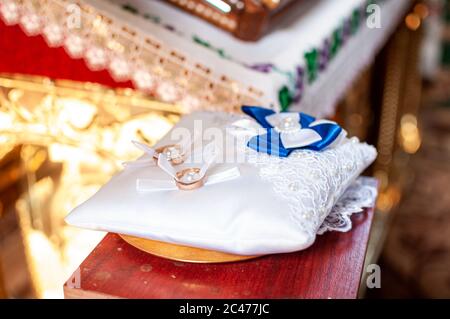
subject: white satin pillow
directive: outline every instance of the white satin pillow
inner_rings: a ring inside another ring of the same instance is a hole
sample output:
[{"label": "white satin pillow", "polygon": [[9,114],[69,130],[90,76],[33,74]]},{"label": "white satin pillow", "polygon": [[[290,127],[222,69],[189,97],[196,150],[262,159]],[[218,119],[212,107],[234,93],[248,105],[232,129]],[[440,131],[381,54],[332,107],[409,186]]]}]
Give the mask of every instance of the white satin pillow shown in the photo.
[{"label": "white satin pillow", "polygon": [[[237,148],[230,146],[220,148],[226,154],[244,151],[245,163],[216,164],[210,172],[237,167],[240,173],[239,177],[229,181],[206,186],[192,191],[173,190],[154,192],[137,192],[137,179],[168,179],[168,175],[157,166],[139,167],[128,167],[115,176],[90,199],[73,210],[66,218],[66,222],[74,226],[118,233],[149,239],[241,255],[257,255],[298,251],[309,247],[315,240],[317,231],[335,203],[347,188],[376,157],[376,149],[353,138],[344,140],[339,146],[320,152],[302,150],[294,152],[287,159],[258,153],[246,147]],[[181,127],[194,131],[194,120],[200,120],[203,130],[213,127],[220,128],[224,136],[231,137],[224,130],[234,122],[245,117],[223,113],[199,112],[185,116],[155,147],[178,143],[180,141],[171,137],[171,131]]]}]

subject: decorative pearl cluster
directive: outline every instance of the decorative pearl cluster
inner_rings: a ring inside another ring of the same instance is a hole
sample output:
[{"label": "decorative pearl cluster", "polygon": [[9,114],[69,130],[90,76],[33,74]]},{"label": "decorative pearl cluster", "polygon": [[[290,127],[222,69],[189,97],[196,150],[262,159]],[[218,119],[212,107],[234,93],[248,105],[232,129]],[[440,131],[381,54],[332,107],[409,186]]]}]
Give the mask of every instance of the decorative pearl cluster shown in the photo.
[{"label": "decorative pearl cluster", "polygon": [[300,130],[301,128],[300,124],[292,118],[291,117],[287,117],[283,119],[275,126],[275,130],[279,132],[291,132]]}]

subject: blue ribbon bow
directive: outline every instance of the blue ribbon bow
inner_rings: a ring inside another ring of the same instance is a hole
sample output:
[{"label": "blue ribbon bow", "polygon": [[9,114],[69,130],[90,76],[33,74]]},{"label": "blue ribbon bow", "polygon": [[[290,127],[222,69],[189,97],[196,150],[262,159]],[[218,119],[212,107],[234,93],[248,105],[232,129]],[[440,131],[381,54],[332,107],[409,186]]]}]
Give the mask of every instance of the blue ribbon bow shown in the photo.
[{"label": "blue ribbon bow", "polygon": [[287,157],[294,151],[298,149],[304,149],[316,151],[322,151],[346,136],[346,132],[336,123],[331,121],[321,120],[317,121],[315,117],[302,113],[277,113],[269,109],[259,107],[243,106],[242,111],[257,121],[262,127],[264,133],[256,136],[252,137],[248,143],[248,147],[260,152],[281,157]]}]

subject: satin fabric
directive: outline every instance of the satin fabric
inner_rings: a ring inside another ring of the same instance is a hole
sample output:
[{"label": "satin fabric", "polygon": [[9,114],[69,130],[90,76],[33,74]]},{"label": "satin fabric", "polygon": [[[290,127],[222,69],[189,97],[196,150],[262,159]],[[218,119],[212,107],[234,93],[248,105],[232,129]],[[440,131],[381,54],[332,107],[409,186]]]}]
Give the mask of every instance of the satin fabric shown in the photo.
[{"label": "satin fabric", "polygon": [[[304,249],[313,244],[318,228],[323,221],[318,213],[313,214],[305,225],[293,221],[290,204],[279,194],[274,191],[274,184],[261,178],[260,167],[245,162],[244,163],[214,164],[211,168],[211,175],[220,170],[238,167],[240,174],[239,178],[190,191],[173,190],[157,192],[137,192],[135,181],[149,179],[164,180],[169,176],[156,166],[140,167],[127,167],[115,176],[92,197],[72,211],[66,218],[66,222],[74,226],[97,230],[112,232],[171,243],[242,255],[259,255],[292,252]],[[231,114],[202,112],[186,115],[174,128],[182,127],[194,131],[194,120],[202,120],[202,128],[221,127],[223,132],[227,134],[225,128],[237,119]],[[358,169],[346,178],[348,185],[339,185],[343,192],[371,161],[361,161],[354,163]],[[341,194],[326,195],[317,192],[317,201],[309,195],[305,200],[320,203],[320,198],[331,198],[327,206],[330,210]],[[155,147],[176,143],[169,132]],[[374,151],[369,146],[356,144],[357,150],[368,151],[372,160]],[[238,151],[234,146],[224,146],[221,152],[228,155]],[[323,209],[322,205],[317,207],[317,212]],[[258,154],[244,146],[243,149]],[[325,187],[321,192],[328,192]],[[310,171],[314,171],[313,163]]]},{"label": "satin fabric", "polygon": [[255,136],[249,141],[248,146],[256,151],[278,156],[283,157],[288,157],[295,149],[306,149],[316,151],[322,151],[335,142],[339,137],[343,131],[341,127],[335,123],[327,122],[314,125],[317,120],[313,117],[303,113],[299,113],[299,122],[302,129],[310,129],[314,131],[323,138],[319,141],[315,142],[305,146],[292,148],[285,147],[280,137],[280,133],[276,131],[272,125],[266,120],[267,117],[277,113],[272,110],[264,108],[252,106],[242,106],[242,111],[256,120],[266,131],[266,133]]}]

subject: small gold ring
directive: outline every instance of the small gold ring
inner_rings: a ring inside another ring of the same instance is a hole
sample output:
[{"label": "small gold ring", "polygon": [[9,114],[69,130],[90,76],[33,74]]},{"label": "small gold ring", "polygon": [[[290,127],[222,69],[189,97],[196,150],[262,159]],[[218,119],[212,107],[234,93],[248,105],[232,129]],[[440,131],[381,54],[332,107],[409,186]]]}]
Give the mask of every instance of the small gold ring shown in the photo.
[{"label": "small gold ring", "polygon": [[188,191],[197,189],[203,186],[204,184],[204,179],[203,177],[197,180],[195,180],[191,182],[182,182],[181,179],[186,175],[190,173],[199,174],[201,169],[197,168],[188,168],[176,173],[176,180],[175,180],[177,187],[181,190],[183,190]]},{"label": "small gold ring", "polygon": [[172,147],[178,150],[180,154],[180,156],[175,158],[168,158],[169,162],[174,165],[179,165],[183,163],[185,159],[182,153],[182,150],[180,146],[175,144],[170,144],[172,145],[168,145],[160,147],[156,149],[153,158],[154,156],[154,159],[158,160],[159,153],[160,154],[165,154],[167,149]]}]

